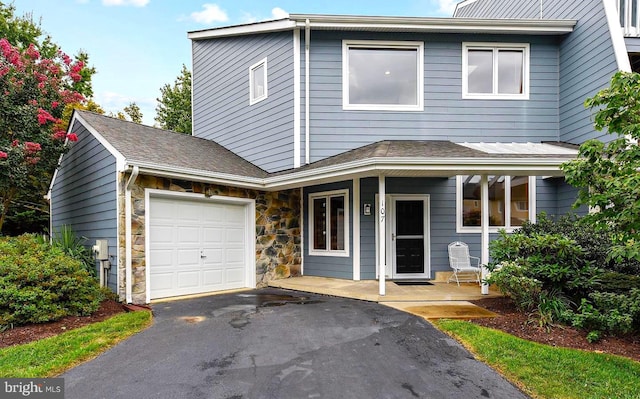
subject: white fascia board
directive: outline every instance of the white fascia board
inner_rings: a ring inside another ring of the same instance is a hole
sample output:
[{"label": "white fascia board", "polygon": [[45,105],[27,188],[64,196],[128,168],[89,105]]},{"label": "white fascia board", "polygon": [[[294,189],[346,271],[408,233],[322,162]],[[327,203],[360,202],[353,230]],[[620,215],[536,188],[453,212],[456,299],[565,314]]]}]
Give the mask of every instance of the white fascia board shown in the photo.
[{"label": "white fascia board", "polygon": [[521,172],[528,175],[557,176],[563,176],[559,166],[570,159],[565,157],[557,158],[434,158],[427,159],[421,158],[373,158],[308,170],[296,171],[281,175],[264,178],[250,177],[183,168],[165,167],[148,163],[140,163],[136,162],[128,163],[127,167],[138,166],[140,174],[178,179],[267,191],[271,191],[294,188],[339,179],[348,179],[360,176],[372,176],[386,171],[403,172],[422,172],[437,176],[449,177],[459,174],[479,174],[483,173],[498,174]]},{"label": "white fascia board", "polygon": [[603,5],[611,38],[611,43],[619,70],[625,72],[631,72],[630,62],[624,38],[623,30],[620,24],[619,16],[616,1],[612,0],[602,0]]},{"label": "white fascia board", "polygon": [[521,19],[487,19],[463,18],[380,17],[342,16],[292,14],[289,19],[296,21],[298,27],[303,27],[308,18],[312,29],[333,30],[355,30],[421,32],[440,32],[463,33],[467,32],[482,33],[509,33],[532,34],[565,34],[573,31],[577,21],[573,20],[543,20]]},{"label": "white fascia board", "polygon": [[201,40],[206,39],[255,34],[291,30],[293,30],[296,26],[295,22],[288,19],[283,19],[281,20],[269,21],[250,24],[238,25],[205,30],[188,32],[188,38],[192,40]]}]

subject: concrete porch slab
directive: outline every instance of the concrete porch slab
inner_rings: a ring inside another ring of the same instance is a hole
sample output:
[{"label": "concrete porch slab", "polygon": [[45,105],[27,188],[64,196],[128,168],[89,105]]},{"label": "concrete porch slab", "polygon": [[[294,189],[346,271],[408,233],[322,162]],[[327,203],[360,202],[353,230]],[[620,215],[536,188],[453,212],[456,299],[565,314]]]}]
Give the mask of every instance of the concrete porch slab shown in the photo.
[{"label": "concrete porch slab", "polygon": [[269,286],[284,289],[376,302],[402,310],[428,319],[443,318],[458,318],[491,317],[496,315],[467,301],[490,297],[500,297],[500,293],[494,290],[490,290],[488,295],[481,295],[480,286],[476,283],[463,283],[459,284],[434,281],[432,285],[397,285],[392,281],[387,281],[385,285],[386,295],[379,296],[379,284],[377,280],[364,280],[358,281],[310,276],[302,276],[270,281]]}]

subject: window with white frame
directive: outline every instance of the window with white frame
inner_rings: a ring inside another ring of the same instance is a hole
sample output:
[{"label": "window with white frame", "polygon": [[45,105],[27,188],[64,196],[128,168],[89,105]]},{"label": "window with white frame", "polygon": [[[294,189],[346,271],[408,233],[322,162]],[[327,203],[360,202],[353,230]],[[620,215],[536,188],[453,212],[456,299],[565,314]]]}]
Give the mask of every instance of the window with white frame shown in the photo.
[{"label": "window with white frame", "polygon": [[529,44],[493,43],[463,43],[463,66],[462,70],[463,90],[463,98],[494,99],[528,99],[529,95]]},{"label": "window with white frame", "polygon": [[[489,206],[489,228],[493,231],[503,228],[507,230],[521,226],[526,220],[534,220],[535,214],[535,177],[525,176],[488,176]],[[457,223],[459,232],[476,232],[480,231],[482,211],[481,188],[481,176],[477,175],[457,176]]]},{"label": "window with white frame", "polygon": [[348,208],[349,204],[348,193],[346,190],[309,194],[310,255],[348,256],[349,250],[348,234],[349,230],[349,217]]},{"label": "window with white frame", "polygon": [[423,110],[424,42],[353,41],[343,41],[343,108],[349,110],[377,110],[418,111]]},{"label": "window with white frame", "polygon": [[250,92],[250,104],[254,104],[267,98],[268,94],[267,77],[267,60],[266,58],[253,65],[249,68]]}]

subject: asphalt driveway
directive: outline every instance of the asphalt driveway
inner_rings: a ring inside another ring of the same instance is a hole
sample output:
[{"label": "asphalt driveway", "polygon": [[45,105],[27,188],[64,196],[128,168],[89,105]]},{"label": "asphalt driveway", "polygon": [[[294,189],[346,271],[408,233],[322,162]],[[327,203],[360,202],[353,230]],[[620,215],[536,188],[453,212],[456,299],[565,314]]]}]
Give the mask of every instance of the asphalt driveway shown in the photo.
[{"label": "asphalt driveway", "polygon": [[283,399],[290,398],[457,398],[527,398],[524,394],[488,367],[474,359],[464,348],[420,318],[376,303],[272,289],[264,289],[239,293],[205,297],[157,304],[153,306],[155,317],[153,326],[93,360],[64,373],[66,398],[155,398],[213,398],[220,399],[265,398]]}]

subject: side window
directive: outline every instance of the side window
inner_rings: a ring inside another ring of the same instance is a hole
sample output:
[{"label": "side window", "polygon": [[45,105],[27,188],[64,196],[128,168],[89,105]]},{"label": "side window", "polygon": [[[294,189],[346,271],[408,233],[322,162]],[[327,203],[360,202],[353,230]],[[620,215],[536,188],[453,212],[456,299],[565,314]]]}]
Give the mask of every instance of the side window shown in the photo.
[{"label": "side window", "polygon": [[529,99],[529,44],[463,43],[463,73],[462,77],[463,85],[463,98],[492,99]]},{"label": "side window", "polygon": [[268,94],[267,77],[267,60],[266,58],[253,65],[249,68],[250,92],[250,104],[254,104],[263,100],[267,98]]},{"label": "side window", "polygon": [[[488,176],[489,186],[489,222],[490,230],[495,231],[501,228],[508,229],[519,227],[527,220],[533,220],[535,213],[535,177],[523,176]],[[458,219],[458,232],[480,232],[482,207],[481,194],[481,177],[477,175],[466,175],[457,177]]]},{"label": "side window", "polygon": [[348,240],[349,228],[348,223],[349,219],[348,208],[349,201],[347,191],[342,190],[333,192],[317,193],[309,195],[310,235],[310,255],[316,255],[339,256],[348,256],[349,252],[349,244]]}]

